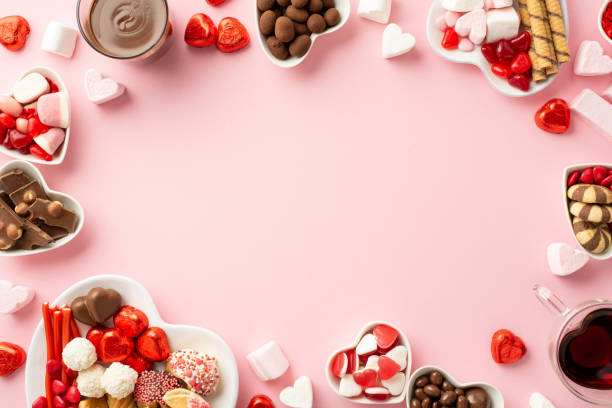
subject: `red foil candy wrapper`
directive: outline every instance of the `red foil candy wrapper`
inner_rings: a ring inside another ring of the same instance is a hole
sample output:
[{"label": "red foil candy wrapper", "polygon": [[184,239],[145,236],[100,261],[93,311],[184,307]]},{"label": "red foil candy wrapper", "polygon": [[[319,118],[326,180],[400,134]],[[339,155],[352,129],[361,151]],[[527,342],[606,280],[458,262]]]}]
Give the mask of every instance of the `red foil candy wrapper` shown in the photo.
[{"label": "red foil candy wrapper", "polygon": [[6,342],[0,342],[0,377],[5,377],[11,374],[19,368],[26,360],[26,354],[24,350],[19,346],[15,344]]},{"label": "red foil candy wrapper", "polygon": [[199,13],[192,16],[186,27],[184,38],[185,42],[192,47],[203,48],[208,47],[216,43],[218,38],[218,31],[212,19],[209,16]]},{"label": "red foil candy wrapper", "polygon": [[493,334],[491,345],[491,351],[494,361],[501,364],[506,364],[515,362],[521,359],[526,352],[526,347],[521,338],[515,335],[508,330],[502,329]]},{"label": "red foil candy wrapper", "polygon": [[216,45],[220,51],[231,53],[239,50],[245,47],[249,43],[250,39],[249,35],[245,27],[237,19],[230,17],[226,17],[220,21],[218,30],[219,36]]},{"label": "red foil candy wrapper", "polygon": [[138,339],[137,344],[137,350],[140,355],[149,361],[154,362],[158,362],[166,360],[171,352],[166,333],[160,327],[151,327],[144,332]]},{"label": "red foil candy wrapper", "polygon": [[249,403],[247,408],[274,408],[274,404],[270,398],[264,395],[257,395],[253,397]]},{"label": "red foil candy wrapper", "polygon": [[101,350],[100,345],[103,335],[110,329],[103,326],[97,326],[91,328],[86,335],[86,339],[92,343],[96,349],[97,354],[99,359],[101,355]]},{"label": "red foil candy wrapper", "polygon": [[134,342],[128,337],[118,328],[112,328],[105,332],[100,341],[100,355],[98,356],[101,361],[106,363],[121,362],[128,358],[132,353],[134,349]]},{"label": "red foil candy wrapper", "polygon": [[140,310],[131,306],[127,305],[121,308],[114,318],[114,325],[119,328],[129,337],[134,338],[138,336],[148,327],[149,323],[147,316]]},{"label": "red foil candy wrapper", "polygon": [[553,99],[549,101],[536,112],[535,119],[536,125],[543,130],[552,133],[560,134],[565,132],[568,130],[570,123],[570,109],[567,103],[561,99]]},{"label": "red foil candy wrapper", "polygon": [[0,43],[6,48],[11,51],[17,51],[24,47],[28,36],[30,32],[30,26],[27,20],[20,16],[8,16],[0,19]]},{"label": "red foil candy wrapper", "polygon": [[122,362],[123,364],[127,365],[133,369],[139,374],[150,369],[152,366],[152,364],[134,351],[127,359]]}]

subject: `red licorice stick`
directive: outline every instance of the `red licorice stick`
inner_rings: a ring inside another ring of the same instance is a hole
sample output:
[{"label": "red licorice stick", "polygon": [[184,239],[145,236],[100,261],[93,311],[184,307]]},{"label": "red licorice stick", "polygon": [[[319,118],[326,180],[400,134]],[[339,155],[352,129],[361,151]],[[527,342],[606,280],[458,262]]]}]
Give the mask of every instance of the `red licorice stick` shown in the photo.
[{"label": "red licorice stick", "polygon": [[[71,322],[72,314],[71,309],[66,307],[62,309],[61,313],[62,315],[62,351],[70,341],[71,326]],[[64,384],[68,385],[67,367],[65,365],[62,360],[62,373],[61,377]]]},{"label": "red licorice stick", "polygon": [[72,340],[74,338],[81,337],[81,335],[77,324],[74,318],[75,317],[71,317],[70,328],[71,326],[71,336]]},{"label": "red licorice stick", "polygon": [[62,329],[61,331],[62,323],[62,312],[59,310],[55,310],[53,313],[53,329],[54,347],[56,359],[60,361],[62,360],[62,342],[61,337]]},{"label": "red licorice stick", "polygon": [[[54,344],[51,312],[48,301],[42,305],[43,323],[44,321],[45,334],[47,346],[47,361],[54,359]],[[45,374],[45,389],[47,401],[47,408],[53,408],[53,404],[52,400],[53,396],[51,388],[51,378],[49,374]]]}]

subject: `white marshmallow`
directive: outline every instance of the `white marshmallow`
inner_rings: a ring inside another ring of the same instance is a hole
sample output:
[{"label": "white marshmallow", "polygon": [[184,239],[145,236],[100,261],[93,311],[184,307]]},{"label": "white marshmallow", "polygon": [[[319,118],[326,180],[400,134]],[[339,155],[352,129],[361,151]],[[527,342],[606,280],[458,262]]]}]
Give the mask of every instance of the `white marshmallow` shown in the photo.
[{"label": "white marshmallow", "polygon": [[467,12],[484,7],[484,0],[442,0],[442,7],[449,11],[462,12]]},{"label": "white marshmallow", "polygon": [[575,98],[571,104],[571,108],[592,126],[600,132],[605,137],[612,141],[612,105],[606,101],[590,89],[585,89]]},{"label": "white marshmallow", "polygon": [[454,27],[457,21],[461,15],[462,14],[457,12],[451,11],[447,11],[444,15],[445,22],[448,27]]},{"label": "white marshmallow", "polygon": [[369,19],[376,22],[383,24],[387,24],[388,23],[391,10],[391,4],[392,0],[360,0],[358,8],[358,15],[363,18]]},{"label": "white marshmallow", "polygon": [[388,380],[381,380],[381,384],[388,389],[390,393],[394,396],[398,396],[403,392],[405,385],[406,381],[406,377],[404,373],[400,372]]},{"label": "white marshmallow", "polygon": [[356,348],[356,353],[359,355],[366,355],[374,352],[378,349],[376,337],[372,333],[368,333],[362,338]]},{"label": "white marshmallow", "polygon": [[400,365],[400,370],[404,370],[406,368],[407,364],[408,355],[408,351],[407,347],[403,346],[397,346],[389,351],[386,356],[395,362]]},{"label": "white marshmallow", "polygon": [[502,8],[509,7],[513,6],[513,0],[485,0],[485,8],[489,10],[490,9]]},{"label": "white marshmallow", "polygon": [[282,403],[292,408],[312,408],[313,402],[313,395],[312,384],[309,377],[303,376],[296,380],[293,387],[288,387],[281,391],[279,398]]},{"label": "white marshmallow", "polygon": [[574,69],[575,75],[588,76],[604,75],[612,72],[612,59],[609,55],[604,55],[604,50],[598,41],[583,41],[580,46],[577,54],[575,58]]},{"label": "white marshmallow", "polygon": [[577,271],[587,264],[589,257],[585,252],[575,249],[569,245],[564,243],[553,243],[548,246],[547,255],[549,266],[553,274],[560,276],[567,276]]},{"label": "white marshmallow", "polygon": [[446,22],[445,15],[441,15],[436,18],[435,23],[436,27],[441,31],[445,31],[448,26]]},{"label": "white marshmallow", "polygon": [[352,374],[348,374],[343,376],[339,384],[339,388],[338,390],[339,394],[345,397],[350,398],[356,397],[362,394],[363,390],[361,386],[356,383]]},{"label": "white marshmallow", "polygon": [[530,396],[529,403],[531,408],[555,408],[553,404],[544,396],[540,393],[539,392],[535,392]]},{"label": "white marshmallow", "polygon": [[401,29],[397,24],[391,23],[385,29],[383,33],[382,44],[382,56],[385,58],[393,58],[411,51],[415,45],[415,39],[410,33],[402,33]]},{"label": "white marshmallow", "polygon": [[459,36],[465,37],[469,36],[469,40],[474,44],[482,44],[487,34],[487,17],[485,11],[482,9],[477,9],[461,16],[457,21],[455,25],[455,30]]},{"label": "white marshmallow", "polygon": [[289,367],[289,362],[278,344],[274,341],[270,341],[259,349],[247,355],[247,359],[251,367],[258,377],[263,381],[267,381],[275,379],[279,377],[285,373]]},{"label": "white marshmallow", "polygon": [[13,88],[13,97],[22,104],[28,104],[37,100],[40,96],[49,92],[50,90],[50,86],[44,76],[36,72],[34,72],[27,75],[16,83]]},{"label": "white marshmallow", "polygon": [[42,50],[69,58],[71,58],[74,52],[78,34],[77,30],[54,21],[48,23],[46,28],[41,46]]},{"label": "white marshmallow", "polygon": [[380,357],[375,355],[371,355],[373,356],[368,357],[364,370],[367,369],[371,369],[377,371],[378,371],[378,361]]},{"label": "white marshmallow", "polygon": [[505,7],[507,8],[494,9],[487,11],[487,28],[486,43],[497,41],[501,39],[508,39],[517,35],[519,30],[520,20],[517,11],[512,7]]}]

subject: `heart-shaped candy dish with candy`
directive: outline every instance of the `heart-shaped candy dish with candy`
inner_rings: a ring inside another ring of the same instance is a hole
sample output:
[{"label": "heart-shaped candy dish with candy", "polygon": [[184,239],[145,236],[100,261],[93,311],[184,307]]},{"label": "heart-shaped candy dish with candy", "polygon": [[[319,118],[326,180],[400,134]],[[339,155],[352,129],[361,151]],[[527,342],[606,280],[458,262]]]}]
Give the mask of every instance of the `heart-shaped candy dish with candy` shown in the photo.
[{"label": "heart-shaped candy dish with candy", "polygon": [[63,162],[66,154],[70,133],[70,98],[65,85],[58,73],[49,68],[40,66],[32,68],[23,73],[19,79],[13,86],[11,93],[7,95],[0,95],[0,151],[13,157],[41,164],[59,164]]},{"label": "heart-shaped candy dish with candy", "polygon": [[497,388],[489,384],[480,382],[460,383],[444,370],[435,366],[424,366],[415,371],[408,382],[408,395],[406,401],[408,408],[427,408],[435,406],[454,408],[504,408],[504,397]]},{"label": "heart-shaped candy dish with candy", "polygon": [[211,331],[191,326],[170,325],[162,321],[149,295],[141,285],[125,277],[107,275],[90,278],[75,285],[62,294],[53,305],[46,303],[42,306],[43,319],[33,337],[26,366],[26,392],[28,403],[34,408],[126,408],[146,407],[153,408],[234,408],[237,402],[238,388],[238,371],[233,353],[222,339]]},{"label": "heart-shaped candy dish with candy", "polygon": [[567,43],[568,19],[566,0],[548,0],[541,2],[537,0],[434,0],[428,16],[427,30],[428,39],[432,48],[441,56],[453,62],[471,64],[480,68],[491,85],[500,92],[508,96],[521,97],[539,92],[551,84],[563,63],[570,61],[569,48]]},{"label": "heart-shaped candy dish with candy", "polygon": [[336,393],[344,398],[353,402],[368,404],[395,404],[403,401],[407,391],[407,378],[410,371],[412,359],[409,341],[403,333],[395,326],[386,322],[371,322],[364,326],[351,346],[345,347],[335,352],[328,360],[326,372],[328,382],[330,386]]},{"label": "heart-shaped candy dish with candy", "polygon": [[563,179],[563,200],[569,225],[576,240],[586,252],[590,256],[595,259],[604,260],[612,257],[612,235],[610,227],[612,221],[612,165],[606,164],[579,164],[565,168]]}]

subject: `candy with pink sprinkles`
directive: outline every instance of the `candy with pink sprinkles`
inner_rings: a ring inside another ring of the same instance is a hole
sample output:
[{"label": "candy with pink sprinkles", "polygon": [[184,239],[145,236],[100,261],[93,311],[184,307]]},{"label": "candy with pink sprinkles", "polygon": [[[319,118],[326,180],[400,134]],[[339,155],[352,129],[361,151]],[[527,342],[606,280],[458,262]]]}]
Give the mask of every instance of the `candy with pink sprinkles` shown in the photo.
[{"label": "candy with pink sprinkles", "polygon": [[134,388],[134,400],[138,403],[146,404],[157,403],[163,406],[163,396],[169,391],[179,388],[183,388],[179,380],[164,371],[152,371],[148,370],[140,374]]},{"label": "candy with pink sprinkles", "polygon": [[189,349],[175,351],[170,355],[167,361],[166,367],[168,371],[186,383],[191,390],[203,396],[205,396],[215,391],[219,381],[220,376],[215,357]]}]

